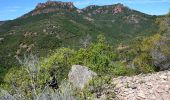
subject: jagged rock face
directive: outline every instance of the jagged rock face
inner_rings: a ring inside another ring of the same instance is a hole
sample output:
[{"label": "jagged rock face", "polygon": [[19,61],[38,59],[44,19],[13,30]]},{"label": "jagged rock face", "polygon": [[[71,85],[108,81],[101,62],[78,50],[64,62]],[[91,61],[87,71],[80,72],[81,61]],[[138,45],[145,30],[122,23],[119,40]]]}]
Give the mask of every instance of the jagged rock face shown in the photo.
[{"label": "jagged rock face", "polygon": [[35,11],[31,14],[32,16],[37,15],[43,13],[48,13],[55,12],[59,11],[59,9],[53,8],[49,8],[47,9],[41,10],[37,10]]},{"label": "jagged rock face", "polygon": [[91,14],[94,14],[92,15],[101,14],[115,14],[123,12],[124,8],[125,8],[124,5],[120,4],[116,4],[116,5],[100,6],[92,5],[87,7],[83,9],[82,10],[82,11],[87,12],[89,12],[90,10]]},{"label": "jagged rock face", "polygon": [[53,1],[49,1],[45,3],[39,3],[36,7],[36,9],[41,9],[45,8],[49,6],[56,6],[60,8],[62,8],[73,9],[74,7],[73,3],[71,2],[61,2]]},{"label": "jagged rock face", "polygon": [[125,7],[121,4],[111,5],[106,6],[102,6],[92,5],[87,7],[83,9],[77,9],[72,2],[63,2],[53,1],[49,1],[45,3],[40,3],[36,6],[35,10],[34,10],[27,15],[23,17],[31,16],[29,15],[33,16],[44,13],[49,13],[58,12],[58,13],[62,11],[60,10],[71,11],[77,11],[79,13],[87,13],[87,11],[89,15],[104,14],[114,14],[112,15],[123,12]]},{"label": "jagged rock face", "polygon": [[113,12],[114,14],[122,12],[124,7],[123,6],[122,4],[118,4],[114,9]]},{"label": "jagged rock face", "polygon": [[48,13],[57,12],[62,11],[60,10],[72,11],[77,8],[72,4],[74,3],[70,2],[65,2],[53,1],[49,1],[45,3],[40,3],[36,6],[35,10],[34,10],[28,15],[23,17],[31,16],[29,15],[33,16],[44,13]]}]

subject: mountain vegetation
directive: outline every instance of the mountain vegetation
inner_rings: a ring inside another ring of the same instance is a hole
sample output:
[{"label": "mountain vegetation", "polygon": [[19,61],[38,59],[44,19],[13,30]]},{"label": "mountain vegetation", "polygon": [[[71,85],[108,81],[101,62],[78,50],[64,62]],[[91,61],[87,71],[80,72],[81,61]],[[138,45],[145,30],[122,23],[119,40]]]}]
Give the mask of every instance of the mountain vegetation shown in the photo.
[{"label": "mountain vegetation", "polygon": [[[29,100],[29,99],[38,100],[42,98],[48,98],[47,94],[50,94],[49,98],[53,100],[57,98],[69,100],[74,99],[87,99],[91,100],[94,93],[101,91],[103,85],[110,82],[111,77],[136,75],[142,73],[151,73],[157,71],[170,69],[170,64],[169,60],[170,56],[169,52],[170,48],[170,41],[169,37],[170,31],[169,25],[170,19],[169,15],[163,16],[152,16],[131,9],[121,4],[110,5],[102,6],[92,5],[82,9],[77,8],[70,2],[61,2],[49,1],[47,2],[38,4],[34,10],[14,20],[8,21],[0,26],[0,85],[4,90],[0,91],[3,95],[14,99]],[[86,66],[97,74],[97,77],[95,78],[82,90],[72,87],[71,83],[67,82],[69,72],[72,65],[79,65]],[[54,79],[57,81],[54,88],[49,85]],[[89,91],[89,87],[96,88]],[[44,91],[48,92],[46,95]]]},{"label": "mountain vegetation", "polygon": [[1,43],[0,47],[1,63],[4,67],[18,64],[15,59],[22,56],[27,53],[31,52],[40,56],[45,56],[50,50],[54,50],[60,47],[65,47],[78,48],[82,46],[81,40],[86,39],[86,37],[91,38],[90,41],[94,41],[98,34],[104,34],[108,42],[116,46],[121,43],[126,44],[130,41],[133,41],[137,37],[144,36],[148,36],[156,33],[158,28],[154,21],[155,21],[156,17],[154,16],[147,15],[131,9],[120,4],[105,6],[90,6],[86,8],[82,9],[77,9],[72,3],[68,3],[49,1],[50,2],[43,3],[38,4],[36,8],[32,11],[26,14],[21,17],[11,21],[7,22],[0,27],[0,33]]}]

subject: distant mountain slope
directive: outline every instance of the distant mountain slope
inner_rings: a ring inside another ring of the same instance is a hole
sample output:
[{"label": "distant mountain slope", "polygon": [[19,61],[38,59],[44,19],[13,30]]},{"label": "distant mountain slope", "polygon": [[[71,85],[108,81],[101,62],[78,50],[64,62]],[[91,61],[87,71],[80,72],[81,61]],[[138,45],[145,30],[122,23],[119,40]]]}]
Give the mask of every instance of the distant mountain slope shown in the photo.
[{"label": "distant mountain slope", "polygon": [[0,65],[9,67],[12,65],[18,64],[16,58],[23,56],[23,54],[31,53],[35,53],[40,56],[44,56],[50,51],[62,46],[67,47],[77,48],[81,46],[80,40],[88,35],[92,37],[92,41],[94,41],[97,35],[103,33],[111,44],[115,45],[122,42],[127,44],[130,40],[131,41],[137,37],[142,36],[148,36],[157,33],[157,25],[155,24],[155,20],[156,16],[152,16],[148,15],[142,13],[128,8],[120,4],[104,6],[90,6],[86,8],[82,9],[77,9],[72,3],[68,2],[61,2],[49,1],[47,2],[38,4],[36,8],[32,11],[14,20],[9,21],[4,24],[0,26]]},{"label": "distant mountain slope", "polygon": [[4,24],[6,22],[4,21],[0,21],[0,25]]},{"label": "distant mountain slope", "polygon": [[98,30],[100,30],[104,33],[106,33],[107,34],[111,42],[114,39],[118,40],[113,42],[119,43],[125,41],[123,42],[127,42],[129,40],[138,36],[143,36],[151,34],[155,32],[155,28],[157,27],[155,24],[155,20],[156,16],[152,16],[133,10],[128,8],[121,4],[114,4],[116,5],[100,6],[95,6],[95,5],[87,7],[88,8],[83,9],[83,14],[90,19],[94,19],[94,23]]}]

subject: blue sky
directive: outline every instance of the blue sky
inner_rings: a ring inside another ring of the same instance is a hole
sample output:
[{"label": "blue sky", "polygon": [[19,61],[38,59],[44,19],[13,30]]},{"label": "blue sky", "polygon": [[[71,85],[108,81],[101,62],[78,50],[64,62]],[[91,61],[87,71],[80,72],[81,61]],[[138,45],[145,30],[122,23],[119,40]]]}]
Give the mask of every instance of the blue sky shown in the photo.
[{"label": "blue sky", "polygon": [[[108,5],[112,4],[121,3],[128,7],[145,13],[153,15],[162,15],[168,13],[168,12],[170,8],[170,0],[61,0],[59,1],[68,2],[73,2],[77,8],[83,8],[89,5]],[[9,20],[14,19],[34,9],[37,4],[38,3],[42,2],[46,2],[48,0],[0,0],[0,20]],[[58,0],[54,0],[56,1]]]}]

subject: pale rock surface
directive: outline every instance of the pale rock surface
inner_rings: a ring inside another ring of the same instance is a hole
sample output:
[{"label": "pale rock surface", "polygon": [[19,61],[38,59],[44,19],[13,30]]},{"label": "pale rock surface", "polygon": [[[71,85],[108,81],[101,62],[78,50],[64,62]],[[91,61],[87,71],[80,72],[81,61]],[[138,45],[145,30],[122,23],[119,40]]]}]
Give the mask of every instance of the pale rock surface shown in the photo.
[{"label": "pale rock surface", "polygon": [[[170,100],[170,71],[162,71],[160,72],[148,74],[142,74],[135,76],[130,77],[124,76],[125,77],[121,76],[116,78],[113,78],[111,84],[108,85],[106,89],[102,91],[102,94],[97,100],[106,100],[106,98],[104,99],[102,98],[105,97],[109,98],[109,100]],[[112,87],[113,86],[115,87]]]},{"label": "pale rock surface", "polygon": [[97,75],[96,73],[90,70],[85,66],[77,65],[73,65],[71,70],[68,75],[69,79],[69,83],[70,82],[76,87],[80,89],[83,89],[86,84],[88,84],[88,83],[93,77]]},{"label": "pale rock surface", "polygon": [[114,89],[116,97],[113,99],[118,100],[170,100],[170,71],[162,71],[164,72],[160,72],[151,74],[141,75],[130,77],[122,77],[114,78],[112,82],[112,84],[117,84]]}]

